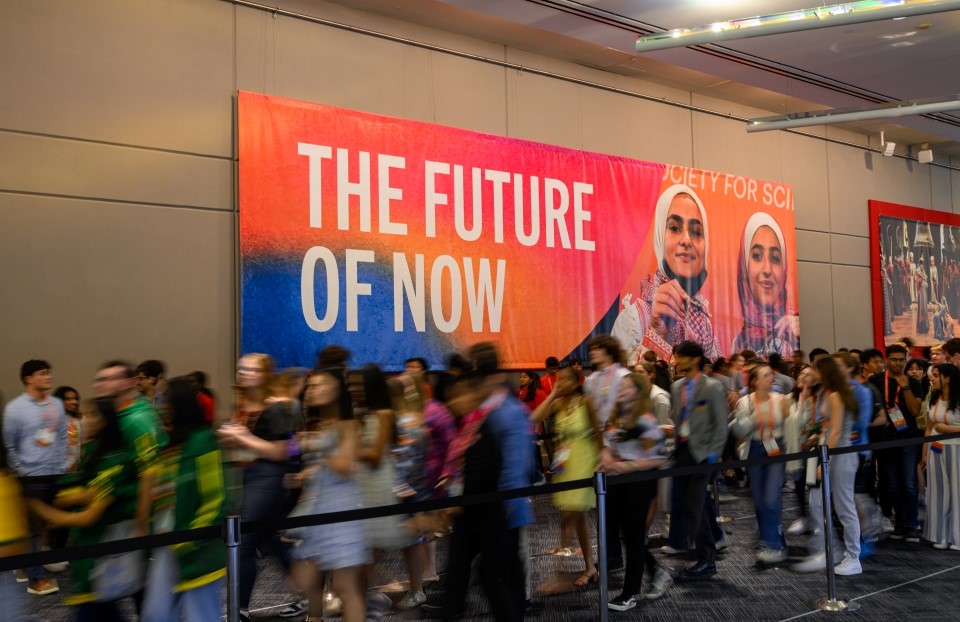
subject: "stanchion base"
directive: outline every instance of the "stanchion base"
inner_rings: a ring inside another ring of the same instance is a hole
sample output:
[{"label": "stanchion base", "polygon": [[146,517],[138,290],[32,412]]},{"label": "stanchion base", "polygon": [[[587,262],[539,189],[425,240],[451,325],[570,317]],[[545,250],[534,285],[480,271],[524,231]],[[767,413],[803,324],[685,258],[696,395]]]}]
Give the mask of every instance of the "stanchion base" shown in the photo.
[{"label": "stanchion base", "polygon": [[722,524],[726,523],[733,522],[734,519],[730,517],[726,516],[719,516],[715,519],[717,523]]},{"label": "stanchion base", "polygon": [[815,604],[816,608],[822,611],[831,612],[852,612],[860,609],[860,604],[855,601],[846,602],[841,600],[819,599]]}]

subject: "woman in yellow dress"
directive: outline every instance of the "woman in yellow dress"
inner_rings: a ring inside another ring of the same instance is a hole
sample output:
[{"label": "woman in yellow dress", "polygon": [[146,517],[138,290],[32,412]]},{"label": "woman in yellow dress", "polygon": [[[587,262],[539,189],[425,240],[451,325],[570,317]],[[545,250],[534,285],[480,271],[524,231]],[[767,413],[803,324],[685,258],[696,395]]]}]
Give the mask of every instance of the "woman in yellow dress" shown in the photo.
[{"label": "woman in yellow dress", "polygon": [[[554,388],[548,398],[534,411],[532,418],[534,422],[539,422],[554,414],[556,435],[553,466],[553,483],[591,478],[599,463],[599,453],[602,446],[602,438],[597,432],[599,425],[597,415],[589,398],[584,394],[579,375],[571,366],[559,370]],[[595,506],[595,497],[592,489],[584,488],[553,494],[554,505],[562,511],[561,526],[561,546],[551,553],[563,555],[573,555],[569,546],[573,530],[577,534],[586,569],[575,582],[575,586],[581,587],[597,581],[597,572],[594,563],[587,512]]]}]

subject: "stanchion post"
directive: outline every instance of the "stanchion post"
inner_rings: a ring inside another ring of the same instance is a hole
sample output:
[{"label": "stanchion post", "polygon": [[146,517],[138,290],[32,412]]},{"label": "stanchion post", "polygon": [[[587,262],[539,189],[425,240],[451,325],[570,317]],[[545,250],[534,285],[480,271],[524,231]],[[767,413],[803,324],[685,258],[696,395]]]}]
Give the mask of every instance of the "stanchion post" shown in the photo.
[{"label": "stanchion post", "polygon": [[223,536],[226,547],[227,559],[227,622],[239,622],[239,579],[239,548],[241,536],[241,521],[240,516],[233,515],[226,518],[224,523]]},{"label": "stanchion post", "polygon": [[819,610],[831,612],[855,611],[859,609],[859,602],[845,602],[836,598],[835,581],[835,572],[833,550],[833,530],[831,485],[829,471],[829,459],[828,446],[824,443],[820,448],[821,476],[821,490],[823,501],[823,530],[827,580],[827,599],[821,599],[816,603]]},{"label": "stanchion post", "polygon": [[608,570],[607,547],[606,518],[606,497],[607,485],[605,472],[597,472],[594,476],[594,486],[597,499],[597,528],[598,546],[597,554],[598,564],[599,608],[599,622],[608,622],[609,613],[608,608],[609,597],[608,590]]}]

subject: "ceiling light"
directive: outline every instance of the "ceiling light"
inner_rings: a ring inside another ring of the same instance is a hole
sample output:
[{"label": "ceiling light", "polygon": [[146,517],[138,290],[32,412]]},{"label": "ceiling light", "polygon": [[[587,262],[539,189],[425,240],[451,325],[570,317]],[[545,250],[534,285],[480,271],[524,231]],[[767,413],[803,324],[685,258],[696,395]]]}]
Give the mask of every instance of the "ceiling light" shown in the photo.
[{"label": "ceiling light", "polygon": [[[638,37],[635,44],[637,52],[641,52],[714,43],[731,40],[889,19],[901,19],[908,16],[923,15],[960,9],[960,0],[860,0],[854,2],[810,9],[723,21],[704,26],[677,29]],[[917,28],[930,28],[930,24],[922,24]]]},{"label": "ceiling light", "polygon": [[960,110],[960,95],[954,95],[947,98],[899,102],[873,107],[822,110],[751,119],[747,123],[746,129],[747,133],[802,127],[908,116]]}]

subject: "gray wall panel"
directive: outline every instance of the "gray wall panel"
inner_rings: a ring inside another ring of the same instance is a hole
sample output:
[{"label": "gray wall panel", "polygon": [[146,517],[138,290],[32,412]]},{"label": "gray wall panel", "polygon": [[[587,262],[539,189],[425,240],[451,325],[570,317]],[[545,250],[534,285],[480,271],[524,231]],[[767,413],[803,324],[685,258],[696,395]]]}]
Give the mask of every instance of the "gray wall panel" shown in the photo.
[{"label": "gray wall panel", "polygon": [[233,273],[233,213],[135,206],[0,194],[0,210],[4,217],[4,243],[0,245],[0,265],[5,266],[0,285],[0,326],[4,326],[3,353],[0,362],[0,390],[7,396],[19,393],[17,374],[19,363],[30,358],[45,358],[53,364],[57,383],[72,384],[86,397],[97,363],[120,356],[136,363],[149,357],[164,360],[174,375],[200,369],[209,372],[213,387],[229,402],[232,368],[234,278]]},{"label": "gray wall panel", "polygon": [[6,1],[0,8],[0,74],[3,78],[4,97],[0,97],[0,129],[12,129],[229,157],[232,148],[233,34],[233,7],[225,2],[181,0],[123,2],[118,0],[45,0],[37,2]]}]

